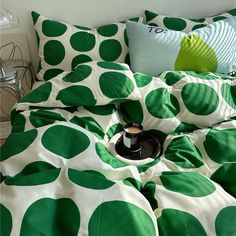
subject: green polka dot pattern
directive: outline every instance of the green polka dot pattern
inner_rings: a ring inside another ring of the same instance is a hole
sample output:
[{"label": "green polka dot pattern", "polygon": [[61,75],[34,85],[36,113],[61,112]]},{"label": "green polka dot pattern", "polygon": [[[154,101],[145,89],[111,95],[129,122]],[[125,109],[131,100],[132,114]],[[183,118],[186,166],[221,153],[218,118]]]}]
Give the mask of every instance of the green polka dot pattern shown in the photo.
[{"label": "green polka dot pattern", "polygon": [[[120,105],[120,113],[124,123],[136,122],[141,124],[147,130],[155,130],[162,133],[167,134],[193,131],[197,129],[211,127],[216,124],[236,115],[236,105],[235,78],[228,76],[222,78],[222,74],[207,72],[179,71],[167,71],[162,73],[159,77],[152,77],[138,72],[133,74],[141,94],[139,101],[131,101],[125,102]],[[183,165],[199,167],[203,164],[197,150],[195,150],[193,155],[198,158],[194,161],[199,162],[190,164],[191,160],[184,159],[175,157],[171,155],[169,158],[178,158],[180,162],[178,164]],[[193,148],[190,144],[189,151]]]},{"label": "green polka dot pattern", "polygon": [[[95,29],[87,27],[69,24],[52,20],[42,16],[36,12],[32,12],[32,15],[35,28],[39,41],[39,55],[43,71],[39,71],[37,76],[39,80],[46,80],[51,79],[50,75],[55,73],[60,70],[67,71],[76,67],[76,65],[93,60],[102,60],[124,62],[128,54],[128,48],[125,37],[125,28],[126,30],[125,22],[121,23],[118,22],[101,26]],[[138,18],[132,18],[131,21],[142,21],[142,17]],[[46,72],[49,70],[54,72]]]},{"label": "green polka dot pattern", "polygon": [[148,24],[162,27],[163,29],[167,29],[179,31],[188,32],[192,31],[198,28],[201,28],[212,23],[216,21],[225,19],[232,16],[236,16],[236,9],[232,9],[232,10],[226,12],[215,16],[205,18],[197,19],[190,19],[178,17],[173,17],[161,15],[157,13],[155,13],[151,11],[146,10],[145,13],[145,19]]},{"label": "green polka dot pattern", "polygon": [[[49,81],[39,86],[28,95],[21,100],[19,106],[23,109],[28,106],[47,107],[50,103],[50,107],[60,107],[91,106],[97,105],[98,106],[110,104],[115,104],[124,101],[123,99],[130,100],[136,100],[141,96],[135,81],[133,73],[127,64],[122,63],[99,61],[92,61],[78,65],[73,71],[64,72],[58,75]],[[32,103],[31,105],[30,99]]]}]

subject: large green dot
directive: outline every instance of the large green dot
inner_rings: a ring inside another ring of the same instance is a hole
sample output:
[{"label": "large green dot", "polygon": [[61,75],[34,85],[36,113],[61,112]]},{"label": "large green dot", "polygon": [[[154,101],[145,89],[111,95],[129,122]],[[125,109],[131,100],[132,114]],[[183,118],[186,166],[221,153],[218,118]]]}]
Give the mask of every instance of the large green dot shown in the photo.
[{"label": "large green dot", "polygon": [[90,112],[94,114],[103,116],[110,115],[117,111],[116,107],[113,105],[104,105],[100,106],[84,106],[85,109]]},{"label": "large green dot", "polygon": [[[150,216],[144,210],[137,206],[131,203],[120,201],[107,201],[109,202],[104,202],[97,207],[90,218],[88,228],[89,236],[97,235],[95,236],[119,236],[123,235],[132,236],[142,236],[146,235],[151,236],[155,236],[156,234],[154,224]],[[119,219],[119,222],[116,221]]]},{"label": "large green dot", "polygon": [[117,159],[109,153],[105,146],[101,143],[97,142],[95,146],[96,150],[96,152],[99,157],[103,162],[108,164],[114,168],[118,168],[122,167],[127,166],[127,164]]},{"label": "large green dot", "polygon": [[218,163],[233,162],[235,162],[236,156],[236,129],[226,129],[222,130],[212,129],[207,133],[204,143],[204,147],[208,156],[214,161]]},{"label": "large green dot", "polygon": [[223,97],[227,103],[228,104],[233,108],[236,109],[236,85],[234,86],[229,85],[231,84],[224,83],[221,87],[221,93]]},{"label": "large green dot", "polygon": [[92,92],[88,87],[80,85],[74,85],[61,90],[60,91],[57,96],[56,99],[56,100],[60,100],[64,105],[69,106],[78,106],[85,105],[92,106],[96,105],[96,101],[97,102]]},{"label": "large green dot", "polygon": [[37,87],[39,88],[34,89],[34,90],[24,97],[18,102],[23,103],[28,103],[26,102],[33,103],[38,103],[42,102],[47,101],[50,95],[52,89],[52,85],[51,82],[47,82]]},{"label": "large green dot", "polygon": [[116,63],[114,62],[104,61],[101,61],[97,62],[97,65],[102,68],[106,69],[119,70],[129,70],[129,68],[123,64]]},{"label": "large green dot", "polygon": [[80,213],[78,208],[72,199],[66,198],[56,199],[48,198],[44,198],[38,200],[30,205],[24,214],[21,226],[20,235],[23,236],[42,235],[53,236],[64,235],[77,236],[79,231],[80,223]]},{"label": "large green dot", "polygon": [[81,153],[85,151],[88,147],[90,143],[90,141],[87,135],[80,131],[70,127],[60,125],[56,125],[47,129],[44,133],[42,137],[42,145],[47,149],[55,154],[56,154],[64,158],[68,159],[72,158]]},{"label": "large green dot", "polygon": [[143,122],[143,118],[144,116],[142,106],[140,102],[138,101],[128,101],[130,102],[125,102],[120,104],[120,110],[119,110],[123,119],[126,123],[129,123],[134,122],[140,124]]},{"label": "large green dot", "polygon": [[67,28],[68,27],[64,24],[60,22],[49,20],[44,20],[42,23],[42,31],[45,36],[50,37],[57,37],[62,35],[66,32]]},{"label": "large green dot", "polygon": [[152,76],[147,75],[139,73],[136,73],[134,76],[136,83],[139,88],[142,87],[144,87],[149,84],[152,80]]},{"label": "large green dot", "polygon": [[191,113],[199,115],[209,115],[214,112],[217,108],[219,103],[219,98],[216,91],[211,87],[209,85],[198,83],[187,83],[182,89],[181,93],[183,101],[186,107]]},{"label": "large green dot", "polygon": [[122,73],[118,72],[106,72],[102,74],[99,79],[99,83],[102,93],[106,96],[110,98],[126,98],[133,92],[134,88],[134,87],[133,83],[129,77]]},{"label": "large green dot", "polygon": [[162,214],[157,220],[159,232],[159,235],[170,236],[176,235],[183,236],[207,236],[207,235],[203,227],[197,218],[191,214],[187,212],[178,210],[176,209],[168,208],[170,209],[163,209]]},{"label": "large green dot", "polygon": [[74,83],[80,82],[87,78],[92,72],[92,68],[90,66],[86,65],[81,64],[83,65],[78,65],[74,70],[73,72],[69,73],[64,77],[63,76],[63,81],[67,82]]},{"label": "large green dot", "polygon": [[110,37],[115,35],[118,31],[118,26],[115,24],[110,24],[108,25],[104,25],[97,28],[97,32],[101,35],[105,37]]},{"label": "large green dot", "polygon": [[170,171],[168,172],[162,172],[162,174],[160,177],[162,183],[165,188],[171,191],[181,193],[188,196],[195,197],[203,197],[208,195],[214,192],[215,191],[215,187],[213,183],[205,177],[200,174],[201,173],[195,172],[180,172]]},{"label": "large green dot", "polygon": [[187,25],[185,20],[180,18],[166,17],[164,17],[163,22],[166,28],[173,30],[180,31],[184,30],[186,26]]},{"label": "large green dot", "polygon": [[220,184],[224,189],[226,191],[230,194],[235,198],[236,198],[236,180],[235,176],[236,170],[236,162],[227,162],[222,165],[215,171],[211,177],[212,180]]},{"label": "large green dot", "polygon": [[46,81],[51,79],[55,77],[64,71],[62,69],[52,68],[54,69],[50,69],[46,70],[46,71],[43,76],[44,80],[46,80]]},{"label": "large green dot", "polygon": [[175,164],[184,168],[198,168],[204,164],[201,154],[197,147],[195,146],[187,136],[183,136],[173,139],[171,142],[167,147],[164,154],[165,158],[175,163]]},{"label": "large green dot", "polygon": [[28,131],[20,133],[13,133],[9,135],[5,142],[0,148],[0,153],[1,153],[0,157],[0,161],[3,161],[9,158],[10,157],[22,152],[30,146],[36,138],[38,133],[39,132],[35,129],[33,129]]},{"label": "large green dot", "polygon": [[160,118],[172,118],[176,116],[180,111],[179,105],[178,101],[174,95],[170,94],[166,88],[159,88],[152,91],[146,96],[145,101],[146,106],[149,113],[155,117]]},{"label": "large green dot", "polygon": [[102,41],[99,48],[99,53],[101,58],[105,61],[113,61],[119,58],[121,54],[122,50],[122,48],[120,42],[114,39],[108,39],[103,41]]},{"label": "large green dot", "polygon": [[89,56],[82,54],[79,55],[74,57],[71,64],[71,69],[74,70],[74,68],[78,65],[82,63],[84,63],[92,61],[92,60]]},{"label": "large green dot", "polygon": [[[81,171],[70,169],[68,171],[68,176],[71,181],[80,186],[91,189],[102,190],[109,188],[115,183],[107,179],[100,173],[96,171]],[[96,181],[93,180],[97,179],[96,180]]]},{"label": "large green dot", "polygon": [[71,45],[74,50],[82,52],[86,52],[89,51],[95,47],[96,40],[94,34],[87,32],[78,32],[76,33],[75,33],[71,36],[70,41]]},{"label": "large green dot", "polygon": [[218,63],[217,56],[213,48],[206,43],[202,38],[194,34],[189,34],[191,35],[186,35],[181,38],[181,43],[179,53],[176,59],[175,64],[175,70],[193,71],[202,72],[216,72],[218,67]]},{"label": "large green dot", "polygon": [[216,235],[219,236],[236,236],[236,206],[229,206],[224,208],[218,213],[215,223]]},{"label": "large green dot", "polygon": [[45,60],[47,64],[55,66],[61,63],[65,57],[65,49],[63,45],[60,41],[56,40],[50,40],[45,43],[43,53],[44,51],[44,60]]},{"label": "large green dot", "polygon": [[29,118],[32,125],[37,128],[40,127],[54,123],[56,121],[66,121],[66,119],[62,117],[62,115],[58,113],[45,110],[41,109],[37,110],[39,111],[31,111]]},{"label": "large green dot", "polygon": [[0,223],[1,221],[0,234],[2,236],[10,236],[12,228],[12,217],[10,212],[4,205],[0,204]]},{"label": "large green dot", "polygon": [[31,163],[24,167],[24,169],[19,173],[13,177],[9,177],[5,179],[5,183],[6,185],[25,186],[29,186],[45,184],[50,183],[56,180],[60,173],[60,168],[56,168],[56,167],[46,162],[41,161],[37,161]]}]

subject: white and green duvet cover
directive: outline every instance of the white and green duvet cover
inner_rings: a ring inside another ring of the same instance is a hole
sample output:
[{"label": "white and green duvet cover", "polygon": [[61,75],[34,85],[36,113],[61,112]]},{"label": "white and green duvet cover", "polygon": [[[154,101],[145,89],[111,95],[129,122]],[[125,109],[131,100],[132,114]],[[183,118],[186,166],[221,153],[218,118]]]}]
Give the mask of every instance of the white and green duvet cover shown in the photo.
[{"label": "white and green duvet cover", "polygon": [[[51,94],[44,102],[38,101],[40,92],[47,94],[56,90],[48,86],[34,90],[27,98],[17,105],[12,114],[12,133],[1,148],[1,169],[0,200],[1,236],[67,235],[96,236],[153,236],[157,235],[172,236],[203,236],[207,235],[228,236],[236,235],[236,86],[236,78],[210,73],[197,74],[190,72],[164,72],[160,79],[140,74],[134,76],[141,96],[137,101],[122,103],[119,113],[114,103],[101,106],[75,106],[72,98],[71,105],[59,104],[55,93]],[[142,123],[145,129],[150,129],[162,138],[163,146],[162,155],[154,161],[144,165],[129,165],[113,157],[105,147],[112,136],[121,131],[123,123],[136,118],[137,122]],[[56,86],[57,92],[65,89],[63,83],[54,81],[51,86]],[[132,118],[132,108],[135,113]]]}]

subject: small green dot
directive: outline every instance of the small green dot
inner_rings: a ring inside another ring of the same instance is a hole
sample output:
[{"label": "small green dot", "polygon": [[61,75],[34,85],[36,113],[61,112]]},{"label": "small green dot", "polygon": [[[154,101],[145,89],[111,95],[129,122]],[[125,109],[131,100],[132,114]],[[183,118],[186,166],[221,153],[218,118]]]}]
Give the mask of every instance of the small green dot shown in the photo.
[{"label": "small green dot", "polygon": [[[76,184],[85,188],[100,190],[103,190],[109,188],[114,185],[114,182],[111,181],[105,178],[106,177],[99,172],[95,171],[81,171],[70,169],[68,171],[68,176],[71,181]],[[93,180],[96,179],[96,181]]]},{"label": "small green dot", "polygon": [[209,115],[214,112],[217,108],[219,103],[219,98],[216,91],[211,87],[208,85],[200,83],[189,83],[183,86],[181,93],[183,101],[187,109],[192,113],[198,115]]},{"label": "small green dot", "polygon": [[166,17],[164,17],[163,22],[166,28],[167,27],[169,29],[173,30],[180,31],[184,30],[187,25],[185,20],[180,18]]},{"label": "small green dot", "polygon": [[48,20],[44,20],[42,23],[42,31],[45,36],[50,37],[57,37],[62,35],[66,32],[67,28],[68,27],[64,24],[56,21]]},{"label": "small green dot", "polygon": [[115,24],[111,24],[107,25],[104,25],[97,28],[97,32],[101,35],[105,37],[108,37],[115,36],[115,35],[118,31],[118,26]]},{"label": "small green dot", "polygon": [[139,73],[136,73],[134,76],[136,83],[139,88],[142,87],[144,87],[149,84],[152,80],[152,76],[147,75]]},{"label": "small green dot", "polygon": [[69,106],[78,106],[85,105],[92,106],[96,105],[97,102],[93,94],[93,93],[88,87],[80,85],[74,85],[61,90],[60,91],[57,96],[56,99],[56,100],[60,100],[64,105]]},{"label": "small green dot", "polygon": [[92,50],[95,46],[96,41],[95,38],[94,34],[86,32],[79,32],[75,33],[71,36],[70,41],[71,45],[74,50],[82,52],[86,52]]},{"label": "small green dot", "polygon": [[74,83],[80,82],[89,77],[92,72],[92,68],[88,65],[85,65],[81,64],[83,65],[78,65],[74,70],[73,72],[69,73],[65,76],[63,77],[63,81],[67,82]]},{"label": "small green dot", "polygon": [[81,54],[73,58],[71,65],[71,69],[74,70],[76,66],[82,63],[89,62],[93,60],[88,56],[84,54]]},{"label": "small green dot", "polygon": [[45,43],[43,53],[44,51],[44,59],[47,64],[55,66],[61,63],[65,57],[65,49],[63,45],[60,41],[56,40],[50,40]]},{"label": "small green dot", "polygon": [[216,188],[215,187],[213,183],[208,179],[199,173],[197,172],[190,172],[164,171],[166,172],[162,172],[162,174],[160,177],[162,183],[165,188],[171,191],[177,192],[188,196],[195,197],[203,197],[209,195],[214,192]]},{"label": "small green dot", "polygon": [[122,50],[122,48],[120,42],[114,39],[109,39],[102,41],[99,48],[99,53],[101,58],[105,61],[114,61],[120,57]]},{"label": "small green dot", "polygon": [[214,23],[215,22],[221,20],[228,18],[224,16],[217,16],[213,18]]},{"label": "small green dot", "polygon": [[128,70],[130,69],[126,66],[125,65],[113,62],[105,61],[101,61],[97,62],[97,65],[102,68],[106,69],[119,70]]},{"label": "small green dot", "polygon": [[106,72],[101,75],[99,79],[99,85],[101,90],[103,94],[109,98],[126,98],[133,92],[134,88],[134,86],[132,80],[126,75],[122,73],[118,72],[112,72],[114,71],[110,72]]},{"label": "small green dot", "polygon": [[178,101],[174,95],[170,94],[166,88],[159,88],[152,91],[146,96],[145,101],[146,106],[149,113],[153,116],[159,118],[172,118],[176,116],[180,111],[180,109]]},{"label": "small green dot", "polygon": [[43,76],[44,80],[46,80],[46,81],[51,79],[55,77],[64,71],[62,69],[52,68],[54,69],[50,69],[46,70],[46,71]]}]

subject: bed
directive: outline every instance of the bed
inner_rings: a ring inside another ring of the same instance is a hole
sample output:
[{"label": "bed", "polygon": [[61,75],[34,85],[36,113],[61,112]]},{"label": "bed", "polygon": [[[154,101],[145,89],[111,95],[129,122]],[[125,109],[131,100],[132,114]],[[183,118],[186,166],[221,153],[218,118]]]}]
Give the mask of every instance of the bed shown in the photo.
[{"label": "bed", "polygon": [[[216,16],[199,19],[188,19],[164,16],[150,11],[145,11],[144,24],[142,17],[131,18],[127,21],[103,25],[95,29],[53,20],[32,11],[32,15],[38,41],[40,62],[39,71],[37,75],[40,85],[16,104],[11,114],[12,124],[12,132],[1,148],[1,182],[0,186],[1,198],[1,236],[15,235],[85,235],[108,235],[147,236],[162,235],[201,236],[205,235],[236,236],[236,78],[233,73],[236,69],[236,8]],[[125,124],[132,122],[138,123],[158,137],[162,145],[162,153],[158,158],[141,164],[137,162],[130,164],[115,157],[109,149],[109,141],[116,135],[121,135]],[[192,40],[186,41],[186,37]]]}]

